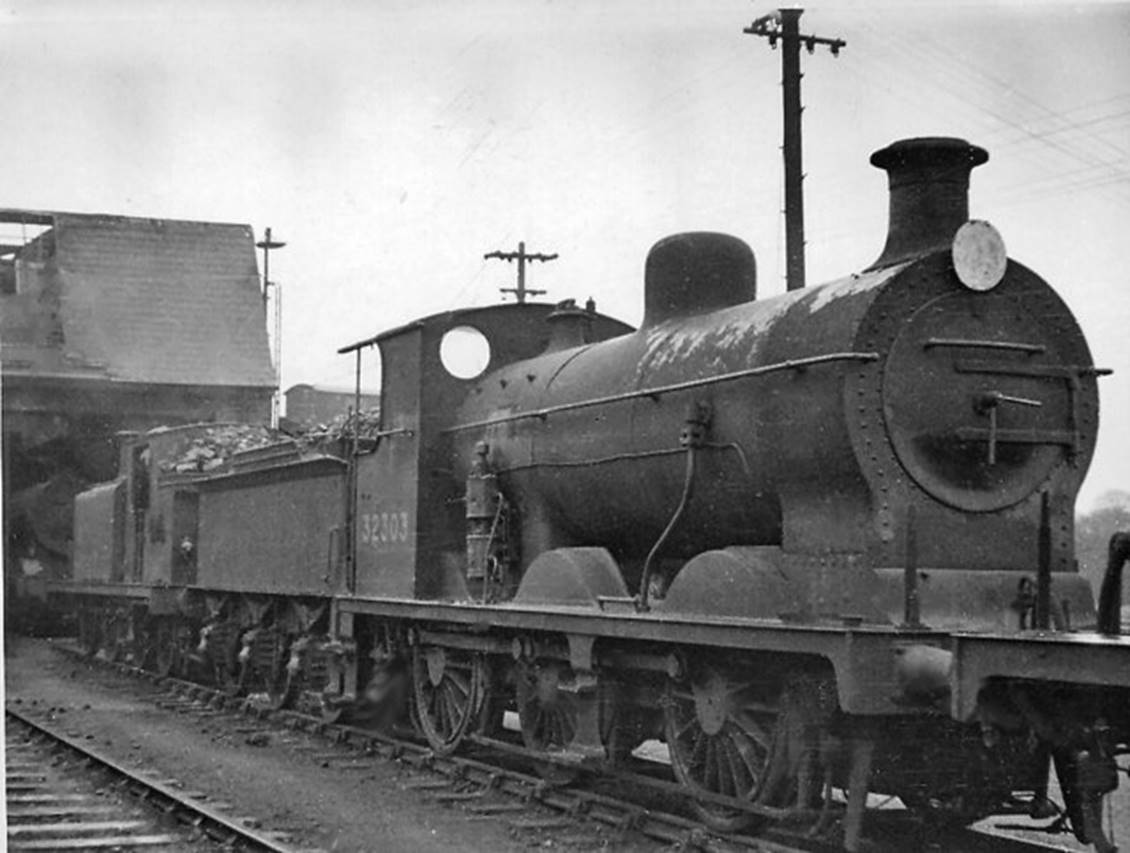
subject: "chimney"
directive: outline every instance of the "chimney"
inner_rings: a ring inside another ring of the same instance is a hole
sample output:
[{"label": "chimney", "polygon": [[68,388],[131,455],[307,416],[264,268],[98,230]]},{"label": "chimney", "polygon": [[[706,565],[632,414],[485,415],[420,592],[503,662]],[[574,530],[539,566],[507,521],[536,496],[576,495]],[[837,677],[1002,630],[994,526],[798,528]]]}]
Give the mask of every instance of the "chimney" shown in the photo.
[{"label": "chimney", "polygon": [[674,318],[715,310],[753,300],[756,296],[756,264],[752,250],[744,241],[730,235],[707,232],[694,232],[673,235],[658,242],[649,252],[645,267],[645,311],[643,325],[647,327]]},{"label": "chimney", "polygon": [[972,169],[988,160],[987,151],[962,139],[944,137],[930,137],[900,140],[874,153],[870,159],[871,164],[889,172],[889,226],[886,244],[880,256],[867,270],[873,270],[892,265],[930,252],[948,249],[956,232],[969,219],[968,204],[969,175]]}]

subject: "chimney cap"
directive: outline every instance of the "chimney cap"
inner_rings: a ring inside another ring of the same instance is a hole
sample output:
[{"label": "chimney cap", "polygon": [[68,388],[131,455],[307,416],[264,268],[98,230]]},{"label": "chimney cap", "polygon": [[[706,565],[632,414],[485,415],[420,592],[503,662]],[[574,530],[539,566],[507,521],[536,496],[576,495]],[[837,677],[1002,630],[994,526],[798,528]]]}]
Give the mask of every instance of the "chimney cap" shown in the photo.
[{"label": "chimney cap", "polygon": [[889,171],[893,169],[965,165],[972,168],[987,162],[989,156],[986,150],[963,139],[952,137],[920,137],[899,140],[873,153],[869,162],[874,166]]}]

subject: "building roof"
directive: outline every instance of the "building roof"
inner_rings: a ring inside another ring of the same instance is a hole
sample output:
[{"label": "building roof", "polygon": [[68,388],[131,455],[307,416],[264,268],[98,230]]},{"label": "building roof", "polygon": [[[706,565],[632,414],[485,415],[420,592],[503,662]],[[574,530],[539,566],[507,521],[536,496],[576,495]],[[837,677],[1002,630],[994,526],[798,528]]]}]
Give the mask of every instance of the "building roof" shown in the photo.
[{"label": "building roof", "polygon": [[[274,387],[274,381],[251,228],[247,225],[149,219],[93,214],[25,212],[51,228],[15,253],[16,264],[33,259],[34,270],[26,276],[29,285],[18,294],[0,297],[4,316],[4,372],[91,378],[133,383]],[[0,211],[0,222],[19,222],[20,211]]]}]

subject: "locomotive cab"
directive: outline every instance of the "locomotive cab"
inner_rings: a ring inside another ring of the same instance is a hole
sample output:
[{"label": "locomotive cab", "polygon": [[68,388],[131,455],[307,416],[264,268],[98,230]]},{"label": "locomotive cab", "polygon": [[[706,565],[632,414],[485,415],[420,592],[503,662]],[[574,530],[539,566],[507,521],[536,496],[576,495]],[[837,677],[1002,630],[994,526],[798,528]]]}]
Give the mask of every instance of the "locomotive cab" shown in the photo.
[{"label": "locomotive cab", "polygon": [[[449,312],[429,317],[342,349],[360,359],[363,349],[377,344],[381,354],[381,426],[375,451],[358,459],[352,569],[348,583],[353,594],[460,600],[467,598],[465,491],[467,474],[474,460],[473,446],[462,443],[455,414],[462,400],[499,393],[496,374],[501,368],[553,350],[561,360],[573,339],[601,341],[631,332],[630,326],[589,309],[560,323],[561,312],[554,305],[527,303]],[[484,345],[477,370],[463,370],[444,358],[445,344],[455,335],[478,335]],[[540,378],[532,374],[519,380],[531,385]]]}]

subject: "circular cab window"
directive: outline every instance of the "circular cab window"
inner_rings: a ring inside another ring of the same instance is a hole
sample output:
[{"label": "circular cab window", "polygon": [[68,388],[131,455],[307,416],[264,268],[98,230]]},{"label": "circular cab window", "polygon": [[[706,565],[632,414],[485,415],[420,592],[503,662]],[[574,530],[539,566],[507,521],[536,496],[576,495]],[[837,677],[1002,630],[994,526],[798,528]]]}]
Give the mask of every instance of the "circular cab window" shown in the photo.
[{"label": "circular cab window", "polygon": [[490,344],[482,332],[472,326],[458,326],[447,331],[442,338],[440,346],[440,358],[445,369],[452,375],[461,379],[472,379],[480,375],[488,366],[491,356]]}]

